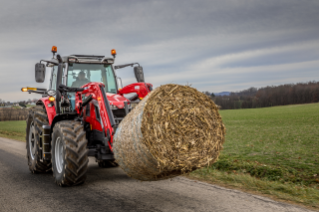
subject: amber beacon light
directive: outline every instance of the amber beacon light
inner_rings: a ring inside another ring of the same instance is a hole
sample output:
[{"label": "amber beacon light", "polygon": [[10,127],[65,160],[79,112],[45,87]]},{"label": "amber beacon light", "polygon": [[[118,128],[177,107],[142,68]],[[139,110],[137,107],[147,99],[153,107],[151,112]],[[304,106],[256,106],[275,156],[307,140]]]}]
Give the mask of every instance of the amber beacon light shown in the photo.
[{"label": "amber beacon light", "polygon": [[116,50],[114,49],[111,50],[111,54],[115,59],[116,54]]},{"label": "amber beacon light", "polygon": [[57,51],[57,47],[56,46],[52,46],[52,53],[56,53]]}]

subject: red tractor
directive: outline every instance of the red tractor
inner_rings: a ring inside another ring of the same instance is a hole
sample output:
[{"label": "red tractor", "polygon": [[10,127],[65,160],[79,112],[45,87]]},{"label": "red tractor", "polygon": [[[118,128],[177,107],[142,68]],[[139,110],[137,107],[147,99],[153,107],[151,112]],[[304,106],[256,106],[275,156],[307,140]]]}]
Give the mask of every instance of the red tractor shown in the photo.
[{"label": "red tractor", "polygon": [[[112,152],[113,138],[117,127],[121,121],[131,111],[133,102],[137,102],[146,96],[152,89],[152,84],[144,82],[143,68],[137,63],[113,66],[116,54],[115,50],[110,51],[113,57],[90,55],[73,55],[62,57],[58,54],[55,56],[57,49],[54,45],[52,48],[53,56],[52,60],[42,60],[35,65],[35,76],[36,82],[43,83],[45,78],[46,67],[52,67],[49,89],[34,88],[26,87],[21,90],[25,92],[42,94],[42,98],[38,100],[35,107],[31,109],[27,117],[26,140],[27,155],[29,168],[32,173],[50,172],[52,169],[56,184],[63,186],[69,186],[81,184],[86,180],[87,165],[89,161],[87,156],[94,156],[100,167],[117,166]],[[115,70],[133,65],[137,82],[124,87],[120,89],[121,80],[116,75]],[[124,97],[124,94],[131,94],[135,94],[129,98]]]}]

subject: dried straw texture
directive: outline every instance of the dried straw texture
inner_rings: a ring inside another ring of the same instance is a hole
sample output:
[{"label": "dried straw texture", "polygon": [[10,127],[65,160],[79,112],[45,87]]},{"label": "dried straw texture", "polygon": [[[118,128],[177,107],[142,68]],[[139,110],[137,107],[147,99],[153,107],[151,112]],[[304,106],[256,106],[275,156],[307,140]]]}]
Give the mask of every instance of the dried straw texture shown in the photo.
[{"label": "dried straw texture", "polygon": [[141,180],[158,180],[170,178],[214,163],[223,147],[225,132],[225,128],[223,124],[216,105],[209,97],[193,88],[186,86],[171,84],[166,84],[154,90],[135,107],[122,121],[115,134],[113,147],[114,155],[121,168],[131,177]]}]

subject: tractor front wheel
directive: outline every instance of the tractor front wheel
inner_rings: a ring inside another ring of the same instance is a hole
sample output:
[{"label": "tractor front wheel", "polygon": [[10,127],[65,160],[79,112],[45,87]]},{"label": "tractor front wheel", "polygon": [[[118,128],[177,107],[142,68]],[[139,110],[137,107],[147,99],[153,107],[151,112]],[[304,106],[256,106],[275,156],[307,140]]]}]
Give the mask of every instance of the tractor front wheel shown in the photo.
[{"label": "tractor front wheel", "polygon": [[52,158],[53,174],[56,183],[60,186],[69,186],[78,185],[84,183],[86,179],[87,166],[89,161],[88,156],[86,133],[83,128],[80,122],[74,121],[61,121],[54,126],[52,138]]}]

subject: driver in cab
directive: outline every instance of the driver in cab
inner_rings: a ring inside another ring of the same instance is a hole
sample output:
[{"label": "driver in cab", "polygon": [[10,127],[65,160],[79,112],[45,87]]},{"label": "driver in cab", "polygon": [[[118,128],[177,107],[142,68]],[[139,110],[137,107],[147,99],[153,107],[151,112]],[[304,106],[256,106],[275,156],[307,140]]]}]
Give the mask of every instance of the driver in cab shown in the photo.
[{"label": "driver in cab", "polygon": [[85,77],[85,73],[82,71],[78,74],[78,78],[77,76],[76,81],[73,82],[71,87],[80,87],[84,85],[85,84],[91,82]]}]

